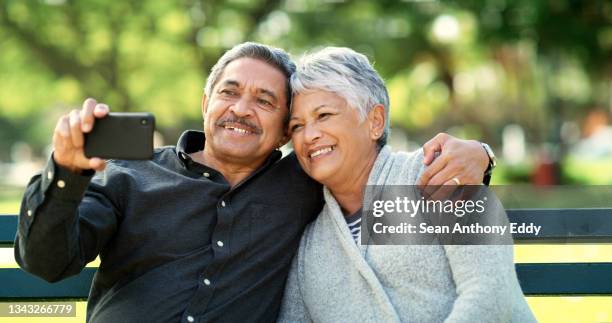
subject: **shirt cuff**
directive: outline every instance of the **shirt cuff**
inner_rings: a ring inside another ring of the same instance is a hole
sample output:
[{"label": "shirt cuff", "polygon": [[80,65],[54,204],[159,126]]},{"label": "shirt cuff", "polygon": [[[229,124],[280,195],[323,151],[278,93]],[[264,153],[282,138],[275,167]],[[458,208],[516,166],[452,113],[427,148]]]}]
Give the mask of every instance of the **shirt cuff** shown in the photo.
[{"label": "shirt cuff", "polygon": [[42,183],[43,191],[50,196],[61,200],[80,201],[95,172],[92,170],[83,171],[82,174],[76,174],[66,168],[59,165],[53,160],[53,156],[51,156],[44,169],[42,174]]}]

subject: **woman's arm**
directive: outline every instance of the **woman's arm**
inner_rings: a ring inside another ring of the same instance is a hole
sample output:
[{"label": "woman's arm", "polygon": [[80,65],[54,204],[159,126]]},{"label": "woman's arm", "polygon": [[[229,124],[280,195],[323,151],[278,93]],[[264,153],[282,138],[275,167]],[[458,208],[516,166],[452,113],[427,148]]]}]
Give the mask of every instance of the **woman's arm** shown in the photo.
[{"label": "woman's arm", "polygon": [[301,322],[312,322],[312,320],[305,305],[300,285],[300,266],[299,264],[300,254],[299,250],[292,262],[292,263],[288,279],[286,285],[282,304],[279,316],[277,322],[281,323],[288,322],[286,323]]},{"label": "woman's arm", "polygon": [[456,286],[457,297],[455,301],[451,313],[444,322],[511,322],[513,304],[512,295],[513,288],[512,284],[517,282],[514,278],[513,252],[512,245],[445,245],[445,249]]}]

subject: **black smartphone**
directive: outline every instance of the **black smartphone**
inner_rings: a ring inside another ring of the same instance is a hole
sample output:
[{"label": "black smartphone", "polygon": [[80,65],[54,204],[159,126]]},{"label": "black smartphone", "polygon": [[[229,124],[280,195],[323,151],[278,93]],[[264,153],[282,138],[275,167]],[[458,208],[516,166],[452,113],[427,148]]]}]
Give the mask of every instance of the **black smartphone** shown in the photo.
[{"label": "black smartphone", "polygon": [[84,150],[85,156],[89,158],[96,157],[107,159],[114,159],[137,160],[151,159],[153,154],[153,137],[155,126],[155,119],[153,115],[149,113],[110,113],[103,118],[96,119],[92,131],[89,133],[85,134],[85,145]]}]

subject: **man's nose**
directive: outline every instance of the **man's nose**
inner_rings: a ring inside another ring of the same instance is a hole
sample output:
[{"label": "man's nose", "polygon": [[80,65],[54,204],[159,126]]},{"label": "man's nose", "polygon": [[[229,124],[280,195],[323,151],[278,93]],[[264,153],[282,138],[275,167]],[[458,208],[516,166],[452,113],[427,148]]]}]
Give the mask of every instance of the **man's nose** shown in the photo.
[{"label": "man's nose", "polygon": [[242,97],[241,97],[230,106],[230,111],[232,111],[236,116],[241,117],[247,117],[252,115],[252,110],[251,106],[252,102],[248,98]]}]

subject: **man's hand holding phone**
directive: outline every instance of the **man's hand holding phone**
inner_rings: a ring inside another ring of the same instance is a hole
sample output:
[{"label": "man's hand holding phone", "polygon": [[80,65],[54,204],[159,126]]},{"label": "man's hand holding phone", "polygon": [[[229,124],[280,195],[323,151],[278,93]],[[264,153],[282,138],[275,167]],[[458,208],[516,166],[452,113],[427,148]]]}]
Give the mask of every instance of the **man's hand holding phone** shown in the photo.
[{"label": "man's hand holding phone", "polygon": [[85,156],[85,134],[91,132],[94,126],[96,119],[103,118],[109,113],[109,108],[107,104],[99,103],[94,99],[88,97],[84,102],[81,110],[73,110],[68,114],[61,117],[58,121],[54,131],[53,140],[53,156],[54,160],[57,164],[70,170],[75,173],[80,173],[85,170],[89,170],[102,171],[106,166],[106,161],[100,158],[96,157],[89,158]]},{"label": "man's hand holding phone", "polygon": [[153,135],[155,127],[155,117],[149,113],[110,113],[108,106],[90,98],[84,101],[82,110],[74,110],[67,115],[61,117],[56,126],[53,141],[55,162],[77,174],[85,170],[102,171],[106,165],[106,159],[144,160],[153,158]]}]

